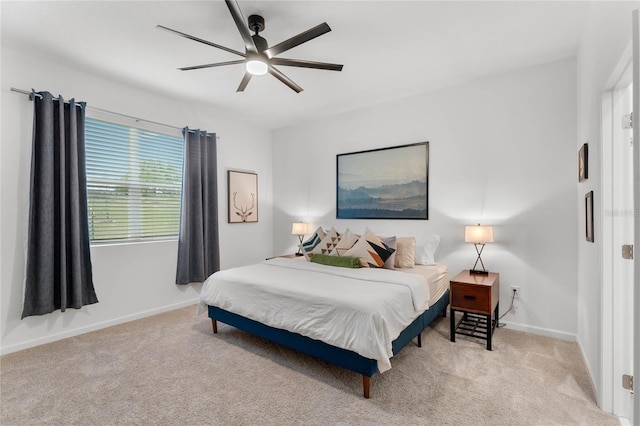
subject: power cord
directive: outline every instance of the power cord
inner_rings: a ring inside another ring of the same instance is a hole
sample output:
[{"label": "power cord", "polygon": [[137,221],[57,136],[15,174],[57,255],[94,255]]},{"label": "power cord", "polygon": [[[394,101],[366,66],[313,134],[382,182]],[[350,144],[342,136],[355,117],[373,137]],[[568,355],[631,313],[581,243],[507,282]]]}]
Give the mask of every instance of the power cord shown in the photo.
[{"label": "power cord", "polygon": [[496,326],[496,328],[501,328],[506,326],[506,324],[504,323],[500,323],[499,320],[500,320],[513,309],[515,297],[517,293],[517,289],[513,289],[512,293],[512,297],[510,305],[507,311],[502,314],[498,319]]}]

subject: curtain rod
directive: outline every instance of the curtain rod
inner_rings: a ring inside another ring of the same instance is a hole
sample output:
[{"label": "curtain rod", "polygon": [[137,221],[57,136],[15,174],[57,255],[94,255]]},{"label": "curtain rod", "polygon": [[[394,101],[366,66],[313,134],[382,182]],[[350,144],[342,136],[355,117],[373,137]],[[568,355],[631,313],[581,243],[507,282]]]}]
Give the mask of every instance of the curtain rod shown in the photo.
[{"label": "curtain rod", "polygon": [[[157,125],[179,130],[181,130],[185,127],[180,127],[157,122],[136,117],[125,114],[107,110],[87,105],[86,108],[99,112],[116,115],[119,116],[135,120],[136,122],[140,122],[140,121]],[[11,87],[10,90],[19,93],[31,96],[33,94],[41,98],[42,95],[28,91]],[[196,131],[189,129],[190,134]],[[216,135],[216,139],[220,139],[220,136]],[[56,96],[54,99],[58,99]]]},{"label": "curtain rod", "polygon": [[[15,88],[11,87],[10,90],[16,92],[24,94],[31,96],[32,95],[42,98],[42,97],[43,96],[38,93]],[[60,98],[56,97],[53,97],[53,100],[57,100]],[[67,100],[68,101],[63,101],[66,103],[70,102]],[[75,104],[78,106],[80,106],[80,104]]]}]

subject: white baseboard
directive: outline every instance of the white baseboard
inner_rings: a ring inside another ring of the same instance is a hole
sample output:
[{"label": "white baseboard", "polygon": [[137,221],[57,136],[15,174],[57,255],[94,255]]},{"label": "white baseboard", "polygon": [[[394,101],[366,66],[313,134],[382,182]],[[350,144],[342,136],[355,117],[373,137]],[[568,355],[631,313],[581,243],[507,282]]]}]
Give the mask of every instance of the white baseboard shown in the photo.
[{"label": "white baseboard", "polygon": [[[579,337],[578,336],[576,340],[580,351],[583,362],[587,369],[590,380],[591,387],[593,392],[596,397],[596,404],[602,409],[603,409],[601,396],[599,393],[599,391],[592,368],[587,359],[583,345]],[[604,410],[605,411],[609,412],[608,410]]]},{"label": "white baseboard", "polygon": [[0,348],[0,355],[4,355],[15,352],[68,338],[120,324],[151,316],[165,312],[196,304],[199,302],[199,297],[194,299],[185,301],[174,304],[152,309],[121,317],[79,328],[46,336],[42,338],[34,339],[16,344]]},{"label": "white baseboard", "polygon": [[525,332],[533,334],[545,336],[567,341],[576,342],[578,337],[574,334],[556,330],[533,326],[525,324],[504,321],[508,329]]}]

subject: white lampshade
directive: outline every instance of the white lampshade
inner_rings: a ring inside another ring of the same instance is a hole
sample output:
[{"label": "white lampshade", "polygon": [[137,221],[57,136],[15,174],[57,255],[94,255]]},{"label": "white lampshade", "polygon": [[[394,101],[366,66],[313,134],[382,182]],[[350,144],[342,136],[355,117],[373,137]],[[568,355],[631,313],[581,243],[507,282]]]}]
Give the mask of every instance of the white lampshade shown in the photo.
[{"label": "white lampshade", "polygon": [[309,225],[308,223],[300,222],[294,222],[292,225],[292,234],[295,235],[305,235],[309,233]]},{"label": "white lampshade", "polygon": [[493,226],[482,226],[479,224],[474,226],[465,226],[465,242],[469,242],[479,244],[494,242],[493,235]]}]

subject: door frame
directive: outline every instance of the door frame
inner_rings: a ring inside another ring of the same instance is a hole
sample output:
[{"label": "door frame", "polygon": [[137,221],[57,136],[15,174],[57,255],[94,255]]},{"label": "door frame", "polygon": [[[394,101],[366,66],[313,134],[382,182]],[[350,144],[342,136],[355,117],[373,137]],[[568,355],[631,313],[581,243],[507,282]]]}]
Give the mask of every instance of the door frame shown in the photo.
[{"label": "door frame", "polygon": [[[614,295],[613,280],[613,273],[614,257],[620,256],[621,248],[613,246],[613,193],[612,189],[614,168],[612,151],[613,147],[613,128],[621,123],[620,118],[612,116],[613,110],[614,92],[624,85],[632,82],[632,77],[628,70],[633,67],[632,42],[630,41],[620,58],[609,79],[602,94],[601,109],[601,165],[602,169],[601,182],[601,194],[602,200],[600,212],[602,231],[602,244],[601,295],[602,299],[601,350],[601,391],[598,396],[598,404],[604,411],[613,413],[617,396],[621,385],[621,377],[616,377],[614,363],[621,348],[616,346],[614,323],[621,322],[622,318],[614,316],[620,313]],[[629,241],[634,243],[638,254],[634,258],[640,258],[640,245],[634,241]],[[636,216],[634,223],[634,233],[638,232],[639,224]]]},{"label": "door frame", "polygon": [[[632,98],[632,108],[634,112],[633,138],[634,142],[633,158],[634,166],[634,182],[640,183],[640,13],[637,9],[632,11],[632,37],[605,87],[602,100],[601,138],[602,172],[601,179],[603,200],[600,212],[602,219],[603,242],[602,246],[601,307],[601,363],[600,390],[597,401],[604,411],[612,412],[613,408],[614,389],[621,384],[621,378],[614,377],[613,317],[617,311],[614,303],[612,287],[604,285],[611,276],[613,257],[617,251],[611,244],[610,238],[605,239],[606,231],[611,236],[612,217],[605,215],[607,206],[611,207],[611,200],[604,188],[610,188],[612,178],[610,147],[612,135],[610,131],[615,123],[615,118],[605,116],[605,111],[611,111],[612,101],[611,95],[627,67],[631,64],[633,88]],[[633,335],[633,367],[635,376],[640,378],[640,185],[634,185],[634,243],[636,254],[634,258],[634,277],[633,281],[634,291],[633,301],[634,305],[633,324],[635,324]],[[633,401],[632,413],[634,425],[640,425],[640,397],[636,396]],[[640,379],[635,381],[640,383]]]},{"label": "door frame", "polygon": [[[634,244],[640,246],[640,151],[640,125],[639,121],[640,111],[640,13],[637,8],[632,13],[633,84],[632,103],[634,114],[633,139],[634,143],[634,181],[639,184],[634,186],[634,205],[635,215],[634,228],[635,226]],[[640,256],[634,256],[634,269],[635,271],[634,282],[634,341],[633,347],[634,349],[633,360],[634,375],[640,376],[640,284]],[[634,425],[640,425],[640,397],[637,393],[633,402]]]}]

